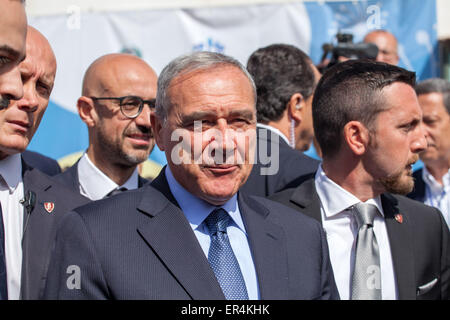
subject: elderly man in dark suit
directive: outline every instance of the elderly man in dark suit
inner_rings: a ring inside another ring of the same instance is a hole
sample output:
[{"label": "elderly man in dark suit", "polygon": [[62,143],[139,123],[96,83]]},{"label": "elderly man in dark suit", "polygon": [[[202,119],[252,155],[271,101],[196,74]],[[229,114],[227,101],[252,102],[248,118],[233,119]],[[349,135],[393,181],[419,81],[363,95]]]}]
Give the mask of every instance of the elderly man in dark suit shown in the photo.
[{"label": "elderly man in dark suit", "polygon": [[49,271],[46,298],[55,299],[337,299],[338,295],[329,261],[325,237],[319,223],[280,204],[261,198],[248,196],[238,191],[250,173],[256,126],[255,90],[251,77],[239,62],[222,54],[206,52],[198,52],[177,58],[166,66],[159,77],[156,110],[151,119],[156,142],[166,154],[169,164],[150,185],[81,207],[69,213],[61,223]]},{"label": "elderly man in dark suit", "polygon": [[254,79],[257,91],[257,157],[251,173],[243,189],[247,193],[265,197],[287,188],[292,181],[317,169],[319,162],[303,154],[309,147],[313,139],[313,131],[311,111],[311,107],[314,90],[320,74],[313,64],[310,58],[302,51],[294,46],[283,44],[274,44],[257,50],[248,58],[247,69]]},{"label": "elderly man in dark suit", "polygon": [[353,60],[338,64],[325,72],[317,87],[313,103],[313,116],[315,133],[323,154],[323,162],[313,178],[305,181],[295,189],[289,189],[274,195],[273,199],[297,209],[322,222],[330,249],[330,256],[340,296],[344,299],[449,299],[450,239],[448,229],[440,212],[434,209],[400,195],[411,191],[414,183],[411,166],[418,158],[418,153],[426,149],[426,140],[422,124],[422,112],[414,92],[415,74],[386,63]]},{"label": "elderly man in dark suit", "polygon": [[50,45],[43,35],[29,26],[26,41],[26,59],[19,64],[20,75],[23,83],[23,97],[17,100],[11,100],[8,106],[0,109],[0,129],[1,133],[0,144],[0,190],[2,233],[1,243],[5,245],[1,258],[6,264],[5,277],[0,279],[2,298],[14,299],[38,299],[44,289],[49,258],[55,234],[55,226],[64,212],[87,202],[80,196],[71,192],[26,162],[21,156],[34,134],[46,109],[53,86],[56,70],[56,60]]}]

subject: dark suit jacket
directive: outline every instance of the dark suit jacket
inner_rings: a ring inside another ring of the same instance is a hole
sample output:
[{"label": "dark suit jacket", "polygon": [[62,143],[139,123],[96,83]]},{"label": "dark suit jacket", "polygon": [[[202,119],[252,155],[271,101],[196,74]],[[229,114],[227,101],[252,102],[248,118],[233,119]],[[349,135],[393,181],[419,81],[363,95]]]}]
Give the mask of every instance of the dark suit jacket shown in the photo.
[{"label": "dark suit jacket", "polygon": [[421,202],[422,202],[426,201],[425,200],[426,185],[423,179],[422,175],[423,169],[421,169],[414,172],[413,175],[415,182],[413,191],[406,196],[410,198]]},{"label": "dark suit jacket", "polygon": [[42,172],[48,175],[53,176],[57,174],[61,173],[61,169],[57,161],[51,158],[45,156],[36,152],[26,150],[22,153],[22,157],[27,164],[33,168],[37,168]]},{"label": "dark suit jacket", "polygon": [[[303,153],[290,147],[282,138],[275,134],[278,139],[272,139],[272,135],[270,131],[264,128],[257,127],[257,158],[256,162],[253,166],[251,173],[247,181],[241,190],[249,194],[266,197],[287,188],[292,187],[291,183],[295,183],[294,180],[306,174],[311,173],[316,171],[320,162],[303,154]],[[277,174],[265,175],[261,175],[261,169],[269,167],[275,163],[276,161],[279,167]],[[260,157],[259,153],[265,154],[264,150],[268,150],[266,155],[270,155],[271,161],[269,164],[263,164],[266,160]],[[278,148],[279,152],[279,157],[275,151]]]},{"label": "dark suit jacket", "polygon": [[[63,215],[72,209],[88,202],[88,200],[80,195],[73,193],[68,189],[62,185],[56,182],[50,177],[22,162],[23,164],[23,173],[24,193],[26,196],[30,190],[36,194],[34,205],[29,206],[29,211],[24,207],[24,232],[22,242],[23,255],[22,262],[21,287],[21,299],[37,299],[42,296],[45,285],[47,271],[51,250],[53,246],[56,231],[56,227]],[[45,208],[45,203],[54,203],[53,211],[48,212]]]},{"label": "dark suit jacket", "polygon": [[[403,300],[422,299],[450,299],[450,238],[448,228],[440,212],[436,209],[427,206],[402,196],[385,193],[381,195],[381,199],[385,217],[387,231],[390,242],[391,251],[398,291],[398,298]],[[314,179],[309,179],[295,189],[287,189],[269,198],[283,203],[321,222],[320,201],[315,188]],[[433,282],[436,284],[420,292],[419,287]],[[403,222],[399,223],[395,218],[395,214],[402,214]]]},{"label": "dark suit jacket", "polygon": [[[187,220],[170,193],[164,171],[152,183],[141,188],[123,193],[108,199],[96,201],[75,210],[65,216],[58,231],[55,251],[52,256],[45,297],[51,299],[222,299],[225,298],[205,255]],[[239,194],[239,206],[247,232],[258,279],[261,299],[337,299],[338,295],[330,265],[326,240],[320,224],[284,206],[266,199]],[[70,266],[77,266],[81,275],[79,289],[74,285],[68,287],[66,282],[74,280],[75,273],[66,273]]]},{"label": "dark suit jacket", "polygon": [[[76,162],[73,166],[68,168],[63,172],[55,176],[55,180],[65,185],[69,188],[74,192],[80,193],[79,179],[78,174],[78,162]],[[138,178],[138,186],[139,188],[149,182],[150,181],[140,176]]]}]

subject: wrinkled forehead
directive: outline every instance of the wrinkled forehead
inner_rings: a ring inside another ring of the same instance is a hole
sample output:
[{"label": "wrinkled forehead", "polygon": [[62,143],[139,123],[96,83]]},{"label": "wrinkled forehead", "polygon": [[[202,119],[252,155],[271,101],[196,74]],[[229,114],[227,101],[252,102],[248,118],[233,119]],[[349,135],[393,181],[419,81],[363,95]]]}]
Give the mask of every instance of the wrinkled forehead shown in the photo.
[{"label": "wrinkled forehead", "polygon": [[168,87],[168,91],[171,97],[175,95],[193,94],[194,92],[199,95],[206,94],[218,95],[223,94],[232,94],[245,96],[249,96],[253,99],[253,104],[256,105],[256,95],[253,83],[244,72],[235,66],[229,65],[218,65],[212,67],[199,69],[181,73],[171,80]]}]

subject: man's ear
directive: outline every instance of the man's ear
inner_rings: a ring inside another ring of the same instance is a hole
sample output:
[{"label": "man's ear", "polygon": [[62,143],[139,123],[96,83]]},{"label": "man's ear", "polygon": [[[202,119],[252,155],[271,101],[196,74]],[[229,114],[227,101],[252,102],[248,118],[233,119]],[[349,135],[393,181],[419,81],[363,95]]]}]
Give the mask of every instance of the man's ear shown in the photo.
[{"label": "man's ear", "polygon": [[343,130],[344,140],[349,148],[354,154],[359,156],[363,155],[366,151],[369,144],[369,131],[361,122],[357,121],[350,121],[345,125]]},{"label": "man's ear", "polygon": [[85,122],[89,129],[95,126],[98,120],[98,115],[96,110],[94,106],[94,101],[90,98],[85,96],[81,96],[78,100],[77,103],[77,107],[79,115],[83,122]]},{"label": "man's ear", "polygon": [[291,119],[295,120],[297,124],[301,123],[303,119],[303,114],[305,107],[306,102],[301,93],[294,93],[291,97],[288,103],[288,115],[289,115]]},{"label": "man's ear", "polygon": [[155,142],[160,150],[164,152],[164,143],[162,139],[163,134],[162,136],[163,125],[158,116],[156,116],[155,112],[151,112],[150,117],[151,124],[153,133],[154,134]]}]

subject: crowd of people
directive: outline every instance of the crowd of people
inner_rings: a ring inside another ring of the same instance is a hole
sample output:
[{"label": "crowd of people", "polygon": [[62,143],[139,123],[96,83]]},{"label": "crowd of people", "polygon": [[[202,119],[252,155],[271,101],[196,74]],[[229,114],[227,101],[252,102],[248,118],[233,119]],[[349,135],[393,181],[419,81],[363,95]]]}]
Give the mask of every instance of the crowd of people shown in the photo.
[{"label": "crowd of people", "polygon": [[[134,55],[112,53],[99,57],[86,70],[77,107],[79,115],[88,128],[89,146],[74,165],[62,171],[55,160],[26,150],[48,105],[58,65],[50,43],[39,31],[28,25],[23,0],[0,0],[0,299],[85,299],[312,300],[377,300],[450,299],[450,82],[436,78],[417,83],[415,73],[398,67],[397,39],[385,29],[371,32],[363,40],[379,47],[376,60],[350,60],[344,59],[321,74],[306,53],[291,44],[275,44],[253,51],[245,67],[233,57],[218,53],[194,52],[173,59],[158,76],[149,64]],[[141,177],[138,168],[148,157],[155,144],[166,154],[167,164],[153,180]],[[313,143],[321,162],[303,154]],[[420,157],[424,168],[413,173],[412,166]]]}]

